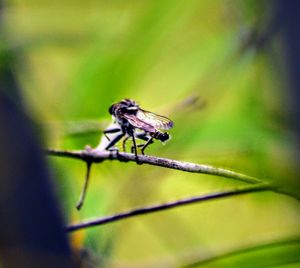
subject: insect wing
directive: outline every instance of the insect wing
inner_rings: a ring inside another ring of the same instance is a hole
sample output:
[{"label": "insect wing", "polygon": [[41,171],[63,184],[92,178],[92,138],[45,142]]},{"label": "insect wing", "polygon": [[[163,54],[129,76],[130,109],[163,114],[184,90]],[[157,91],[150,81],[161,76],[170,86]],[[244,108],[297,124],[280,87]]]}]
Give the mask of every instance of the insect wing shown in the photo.
[{"label": "insect wing", "polygon": [[138,118],[134,115],[130,114],[125,114],[123,115],[133,127],[144,130],[145,131],[152,133],[156,132],[156,128],[146,122],[143,121]]},{"label": "insect wing", "polygon": [[157,129],[166,130],[167,130],[173,127],[173,122],[169,119],[163,116],[155,114],[151,112],[140,109],[139,109],[137,113],[136,117],[142,121],[152,126]]}]

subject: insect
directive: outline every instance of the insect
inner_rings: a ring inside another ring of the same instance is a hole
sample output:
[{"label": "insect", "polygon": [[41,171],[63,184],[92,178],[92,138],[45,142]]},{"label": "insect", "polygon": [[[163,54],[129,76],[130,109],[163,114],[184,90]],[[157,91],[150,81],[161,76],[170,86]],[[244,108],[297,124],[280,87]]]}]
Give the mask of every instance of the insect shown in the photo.
[{"label": "insect", "polygon": [[[110,150],[121,138],[125,137],[123,141],[123,149],[125,152],[125,144],[128,139],[132,138],[133,143],[132,152],[134,152],[137,159],[137,147],[141,147],[142,154],[144,154],[144,151],[149,144],[153,143],[153,139],[157,139],[163,142],[167,141],[170,137],[167,132],[163,132],[160,130],[167,130],[173,127],[173,122],[169,119],[163,116],[141,109],[139,105],[134,101],[130,99],[126,99],[114,104],[109,108],[109,112],[113,117],[117,126],[117,127],[104,130],[104,133],[110,142],[105,149]],[[108,133],[120,133],[111,140],[107,137]],[[138,145],[136,143],[136,138],[144,141],[147,143]]]},{"label": "insect", "polygon": [[[137,147],[142,147],[141,151],[144,155],[144,151],[149,144],[153,143],[153,139],[159,140],[162,142],[167,141],[170,137],[167,132],[163,132],[160,130],[167,130],[173,127],[173,122],[169,119],[163,116],[141,109],[137,103],[130,99],[126,99],[114,104],[109,109],[109,113],[114,117],[114,122],[104,132],[105,137],[102,137],[97,149],[100,150],[114,150],[113,146],[124,137],[123,144],[123,149],[125,152],[125,143],[131,137],[133,142],[132,150],[135,154],[136,160],[138,163],[137,151]],[[91,165],[91,162],[87,162],[87,172],[83,189],[78,202],[76,206],[79,211],[83,205],[87,190]],[[136,138],[144,141],[147,143],[138,145],[136,143]],[[105,134],[114,133],[112,140]],[[89,148],[85,149],[89,151]]]}]

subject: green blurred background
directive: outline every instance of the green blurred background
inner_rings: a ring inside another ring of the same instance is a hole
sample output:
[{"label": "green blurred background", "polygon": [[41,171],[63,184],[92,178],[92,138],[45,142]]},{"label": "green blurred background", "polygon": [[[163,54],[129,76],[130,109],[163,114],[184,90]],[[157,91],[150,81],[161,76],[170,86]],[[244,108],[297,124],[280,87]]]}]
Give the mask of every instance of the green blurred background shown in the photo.
[{"label": "green blurred background", "polygon": [[[213,1],[179,0],[151,1],[147,0],[111,1],[64,1],[6,0],[4,8],[1,44],[2,56],[8,51],[14,56],[13,67],[21,88],[28,115],[34,120],[45,147],[64,149],[82,149],[86,144],[97,147],[102,131],[111,120],[108,109],[111,104],[126,97],[136,100],[143,108],[169,117],[176,123],[171,132],[172,138],[165,147],[158,142],[148,147],[147,154],[212,165],[238,171],[281,186],[296,194],[299,186],[295,157],[295,136],[286,123],[288,115],[286,83],[282,74],[283,65],[280,36],[272,34],[264,46],[257,46],[255,36],[266,33],[272,16],[271,7],[260,1],[217,0]],[[300,205],[294,198],[269,192],[238,196],[179,208],[73,233],[70,237],[73,249],[82,252],[84,267],[179,267],[192,264],[196,267],[276,267],[300,267]],[[108,215],[138,207],[161,203],[191,196],[232,189],[247,184],[220,177],[187,173],[132,163],[106,162],[92,167],[91,182],[84,208],[78,212],[75,207],[84,179],[85,165],[79,161],[48,158],[64,216],[67,222],[77,222],[89,218]]]}]

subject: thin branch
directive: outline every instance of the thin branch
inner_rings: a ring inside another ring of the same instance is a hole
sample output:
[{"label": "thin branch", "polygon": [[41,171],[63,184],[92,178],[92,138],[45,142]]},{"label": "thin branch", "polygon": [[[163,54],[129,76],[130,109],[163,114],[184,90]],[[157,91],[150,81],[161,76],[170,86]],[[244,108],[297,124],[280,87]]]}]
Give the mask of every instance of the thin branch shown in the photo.
[{"label": "thin branch", "polygon": [[271,185],[265,184],[256,184],[258,185],[253,185],[233,190],[197,196],[179,200],[173,201],[168,203],[139,208],[125,212],[105,217],[95,219],[72,225],[67,226],[65,230],[68,232],[76,231],[85,228],[102,225],[118,221],[132,217],[136,216],[174,208],[185,205],[192,204],[198,202],[202,202],[222,198],[255,192],[268,191],[273,189]]},{"label": "thin branch", "polygon": [[87,161],[87,169],[84,185],[81,193],[80,196],[79,200],[76,206],[76,207],[79,211],[83,205],[85,198],[89,182],[90,173],[91,167],[91,162],[89,161]]},{"label": "thin branch", "polygon": [[[170,159],[153,156],[145,155],[138,155],[138,164],[146,164],[158,166],[187,172],[207,174],[212,175],[219,176],[241,181],[252,184],[261,183],[262,181],[253,177],[225,169],[212,166],[208,165],[198,164]],[[71,158],[80,159],[86,162],[97,163],[102,162],[106,160],[117,160],[123,162],[136,162],[136,158],[134,154],[120,152],[102,151],[90,149],[76,151],[48,149],[46,152],[48,155]]]},{"label": "thin branch", "polygon": [[[194,203],[204,201],[232,196],[254,192],[271,191],[290,196],[298,200],[298,197],[286,192],[285,191],[267,183],[263,183],[259,180],[253,177],[238,173],[228,170],[211,166],[191,163],[153,156],[145,155],[138,155],[138,164],[148,164],[182,171],[196,173],[200,173],[225,177],[249,183],[254,185],[238,189],[222,192],[214,193],[202,196],[198,196],[157,205],[135,209],[130,211],[110,216],[84,222],[66,227],[66,231],[69,232],[98,225],[102,225],[131,217],[163,210],[169,209],[180,206]],[[51,149],[46,150],[47,155],[78,159],[84,161],[88,164],[88,169],[92,163],[99,163],[108,160],[115,160],[123,162],[133,161],[137,163],[137,160],[134,154],[97,150],[88,147],[84,150],[74,151],[66,151]],[[86,190],[83,190],[83,199]],[[89,175],[89,169],[87,172],[87,179]],[[86,180],[85,187],[87,187],[87,182]]]}]

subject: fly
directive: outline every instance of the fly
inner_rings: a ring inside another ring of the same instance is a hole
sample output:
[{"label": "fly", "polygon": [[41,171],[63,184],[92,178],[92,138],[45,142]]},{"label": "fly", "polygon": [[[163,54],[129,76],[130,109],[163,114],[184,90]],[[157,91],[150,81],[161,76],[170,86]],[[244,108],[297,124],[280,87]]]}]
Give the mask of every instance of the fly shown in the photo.
[{"label": "fly", "polygon": [[[125,152],[125,147],[126,141],[131,137],[133,142],[132,152],[134,152],[137,159],[137,147],[141,147],[142,154],[144,154],[144,151],[149,144],[153,143],[153,139],[157,139],[163,142],[167,141],[170,137],[168,133],[162,130],[167,130],[173,128],[173,122],[166,117],[141,109],[139,105],[134,101],[130,99],[126,99],[114,104],[109,108],[109,112],[113,117],[118,127],[107,129],[104,132],[105,135],[109,133],[118,133],[118,135],[113,138],[105,148],[107,150],[111,150],[114,145],[121,139],[125,137],[123,141],[123,149]],[[137,145],[135,140],[138,139],[145,141],[145,144]]]},{"label": "fly", "polygon": [[[173,127],[173,122],[169,119],[163,116],[141,109],[137,103],[130,99],[125,99],[114,104],[109,108],[109,112],[115,120],[104,132],[105,137],[102,137],[102,139],[108,138],[108,145],[106,141],[102,140],[97,148],[103,150],[114,150],[113,146],[124,137],[123,144],[123,150],[125,150],[126,141],[131,137],[133,142],[132,150],[135,154],[136,162],[138,163],[137,147],[141,147],[142,155],[149,144],[153,143],[153,138],[163,142],[167,141],[170,137],[168,133],[162,130],[167,130]],[[83,205],[87,190],[88,185],[91,162],[87,162],[87,173],[83,189],[76,207],[79,210]],[[136,145],[136,138],[145,141],[145,144]],[[105,134],[114,133],[112,140]]]}]

